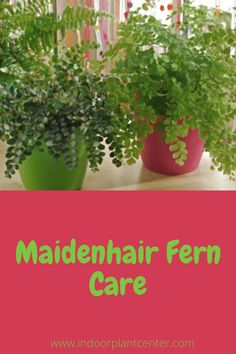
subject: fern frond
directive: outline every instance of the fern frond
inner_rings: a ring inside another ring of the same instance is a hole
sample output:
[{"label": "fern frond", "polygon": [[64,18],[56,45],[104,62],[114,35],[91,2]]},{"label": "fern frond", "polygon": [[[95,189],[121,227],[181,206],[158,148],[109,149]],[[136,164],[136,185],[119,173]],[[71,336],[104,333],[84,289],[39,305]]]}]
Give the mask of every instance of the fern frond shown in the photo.
[{"label": "fern frond", "polygon": [[55,0],[18,0],[14,5],[10,5],[9,2],[0,3],[0,69],[17,64],[24,67],[24,62],[27,62],[27,68],[31,58],[33,66],[36,64],[40,66],[44,65],[44,57],[50,55],[60,43],[56,43],[55,39],[57,36],[61,40],[65,39],[66,32],[80,29],[88,24],[95,25],[100,18],[109,17],[113,17],[103,12],[98,12],[92,8],[80,6],[75,8],[70,6],[66,7],[60,18],[54,13],[51,10]]}]

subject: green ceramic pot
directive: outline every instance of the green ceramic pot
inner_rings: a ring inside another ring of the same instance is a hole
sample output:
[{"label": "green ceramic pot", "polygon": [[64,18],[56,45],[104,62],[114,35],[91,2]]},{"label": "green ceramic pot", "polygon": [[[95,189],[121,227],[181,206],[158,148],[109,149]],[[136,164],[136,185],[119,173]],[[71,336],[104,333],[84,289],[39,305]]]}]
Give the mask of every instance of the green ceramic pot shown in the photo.
[{"label": "green ceramic pot", "polygon": [[77,168],[73,170],[68,170],[64,163],[63,159],[56,161],[49,155],[47,147],[43,145],[42,150],[34,150],[31,156],[30,156],[24,161],[20,167],[19,172],[25,189],[30,190],[81,190],[83,182],[86,172],[88,163],[87,159],[86,150],[85,144],[80,140],[79,147],[79,164]]}]

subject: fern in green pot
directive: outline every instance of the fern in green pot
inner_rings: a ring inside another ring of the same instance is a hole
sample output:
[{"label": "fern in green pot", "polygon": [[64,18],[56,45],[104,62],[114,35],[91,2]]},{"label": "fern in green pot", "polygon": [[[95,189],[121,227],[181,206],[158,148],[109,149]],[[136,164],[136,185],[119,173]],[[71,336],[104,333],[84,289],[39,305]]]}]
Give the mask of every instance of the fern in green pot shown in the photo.
[{"label": "fern in green pot", "polygon": [[6,176],[10,178],[19,168],[23,184],[29,190],[68,190],[81,189],[88,162],[94,172],[98,171],[105,155],[105,149],[108,145],[113,163],[118,167],[122,165],[124,154],[124,136],[126,136],[127,122],[121,110],[115,109],[108,104],[106,85],[107,78],[88,67],[84,52],[97,46],[95,44],[82,43],[68,50],[62,55],[58,56],[54,55],[47,64],[47,75],[37,74],[30,76],[25,73],[10,84],[1,84],[0,99],[0,138],[8,144],[6,159]]},{"label": "fern in green pot", "polygon": [[[107,78],[100,73],[100,63],[88,64],[85,54],[88,50],[97,49],[97,43],[83,42],[68,49],[53,40],[56,34],[61,31],[60,37],[64,36],[66,28],[73,29],[79,27],[87,21],[94,24],[99,16],[105,16],[91,9],[83,8],[73,9],[68,7],[60,19],[50,12],[47,7],[39,8],[46,1],[35,1],[15,8],[13,12],[9,6],[4,7],[4,15],[9,28],[5,28],[2,35],[4,39],[3,44],[9,48],[8,56],[11,60],[2,62],[0,89],[0,139],[6,142],[8,146],[6,156],[6,177],[11,178],[14,173],[19,170],[25,188],[31,190],[72,190],[81,189],[88,164],[94,172],[98,171],[105,155],[105,146],[109,148],[111,157],[115,166],[120,167],[125,159],[124,152],[127,123],[120,106],[115,107],[110,104],[107,98],[108,93],[106,87]],[[34,7],[38,6],[40,11],[36,17]]]}]

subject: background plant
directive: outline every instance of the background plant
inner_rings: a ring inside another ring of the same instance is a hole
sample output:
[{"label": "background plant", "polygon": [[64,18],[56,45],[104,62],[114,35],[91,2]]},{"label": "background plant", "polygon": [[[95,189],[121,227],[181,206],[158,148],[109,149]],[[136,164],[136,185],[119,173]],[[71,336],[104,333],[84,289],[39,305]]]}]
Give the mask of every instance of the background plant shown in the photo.
[{"label": "background plant", "polygon": [[0,2],[0,81],[5,82],[10,82],[13,76],[17,76],[19,71],[38,72],[46,71],[45,58],[53,52],[62,42],[65,37],[66,31],[80,29],[84,25],[89,24],[94,25],[99,17],[109,16],[102,12],[97,12],[91,8],[79,6],[76,9],[69,6],[65,9],[60,18],[52,10],[55,5],[55,0],[22,0],[15,2],[15,5],[10,5],[9,1]]},{"label": "background plant", "polygon": [[[201,137],[205,142],[205,150],[210,152],[214,166],[232,177],[236,166],[236,136],[228,124],[236,114],[235,103],[235,87],[236,83],[235,60],[232,51],[235,46],[235,33],[230,29],[225,27],[219,18],[215,17],[214,12],[205,8],[195,9],[190,4],[178,11],[185,12],[185,20],[180,33],[173,31],[173,25],[165,26],[152,16],[142,15],[139,10],[132,13],[128,21],[120,25],[118,43],[106,53],[106,58],[115,59],[115,67],[110,81],[117,103],[120,99],[125,114],[127,110],[132,118],[131,124],[134,137],[143,141],[147,135],[155,129],[162,131],[164,141],[170,145],[170,149],[177,164],[183,165],[187,158],[188,152],[182,138],[187,136],[190,128],[198,128]],[[186,23],[190,35],[186,36]],[[127,101],[127,105],[123,104],[124,96]],[[157,121],[157,117],[163,117]],[[135,156],[131,156],[134,161]]]}]

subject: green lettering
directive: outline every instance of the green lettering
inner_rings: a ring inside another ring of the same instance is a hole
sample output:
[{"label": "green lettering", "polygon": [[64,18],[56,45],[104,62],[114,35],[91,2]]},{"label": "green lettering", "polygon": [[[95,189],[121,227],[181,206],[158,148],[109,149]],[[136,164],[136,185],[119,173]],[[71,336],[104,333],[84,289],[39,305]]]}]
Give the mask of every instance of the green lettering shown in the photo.
[{"label": "green lettering", "polygon": [[69,246],[64,246],[62,250],[62,256],[61,254],[62,259],[65,264],[75,264],[76,262],[76,240],[72,238]]},{"label": "green lettering", "polygon": [[173,240],[169,242],[168,241],[167,248],[167,260],[169,264],[172,264],[173,260],[173,255],[179,254],[178,253],[178,248],[175,248],[175,246],[176,246],[181,242],[178,240]]},{"label": "green lettering", "polygon": [[204,247],[196,247],[198,246],[194,247],[194,264],[199,264],[200,260],[200,255],[201,253],[205,253],[207,252],[207,248],[203,246]]},{"label": "green lettering", "polygon": [[104,280],[104,276],[102,272],[98,271],[92,275],[90,279],[89,286],[90,291],[93,296],[98,297],[102,296],[104,292],[102,291],[104,290],[97,290],[95,285],[96,281],[100,283],[102,283]]},{"label": "green lettering", "polygon": [[100,263],[98,264],[103,264],[105,260],[105,250],[104,246],[100,246],[102,245],[98,246],[92,246],[92,262],[93,264]]},{"label": "green lettering", "polygon": [[37,263],[38,255],[37,245],[35,241],[31,241],[28,245],[27,248],[25,244],[22,240],[18,242],[16,249],[16,260],[17,264],[20,264],[22,262],[22,258],[23,259],[25,263],[29,263],[30,259],[32,259],[32,261],[35,265]]},{"label": "green lettering", "polygon": [[114,296],[118,296],[119,292],[119,289],[117,280],[113,277],[107,277],[105,280],[105,284],[107,284],[104,290],[104,293],[109,296],[113,295]]},{"label": "green lettering", "polygon": [[207,257],[208,264],[212,264],[213,263],[217,265],[217,263],[218,265],[221,259],[221,248],[219,246],[215,245],[216,246],[208,246],[208,250]]},{"label": "green lettering", "polygon": [[135,278],[134,281],[133,285],[133,289],[136,294],[140,296],[145,294],[147,292],[147,288],[145,287],[146,283],[146,281],[145,277],[141,276],[139,276]]},{"label": "green lettering", "polygon": [[82,264],[88,264],[90,261],[91,257],[89,255],[90,251],[90,247],[87,245],[81,245],[78,249],[77,255],[78,261]]},{"label": "green lettering", "polygon": [[147,246],[146,249],[146,262],[147,264],[151,264],[152,260],[152,257],[153,253],[157,253],[159,252],[159,248],[157,247],[153,247]]},{"label": "green lettering", "polygon": [[53,262],[53,255],[51,247],[44,245],[46,246],[41,246],[39,249],[40,252],[39,259],[38,259],[41,264],[52,264]]},{"label": "green lettering", "polygon": [[137,258],[136,251],[134,247],[130,245],[128,245],[124,247],[123,250],[126,253],[123,256],[123,263],[127,264],[131,264],[135,265],[137,262]]},{"label": "green lettering", "polygon": [[113,258],[115,255],[115,263],[117,264],[121,264],[121,249],[113,246],[113,242],[111,239],[108,243],[107,248],[107,262],[108,264],[112,264],[113,262]]},{"label": "green lettering", "polygon": [[179,253],[179,257],[182,263],[187,264],[191,263],[193,259],[193,257],[191,255],[192,251],[192,247],[188,245],[183,245],[180,249]]}]

